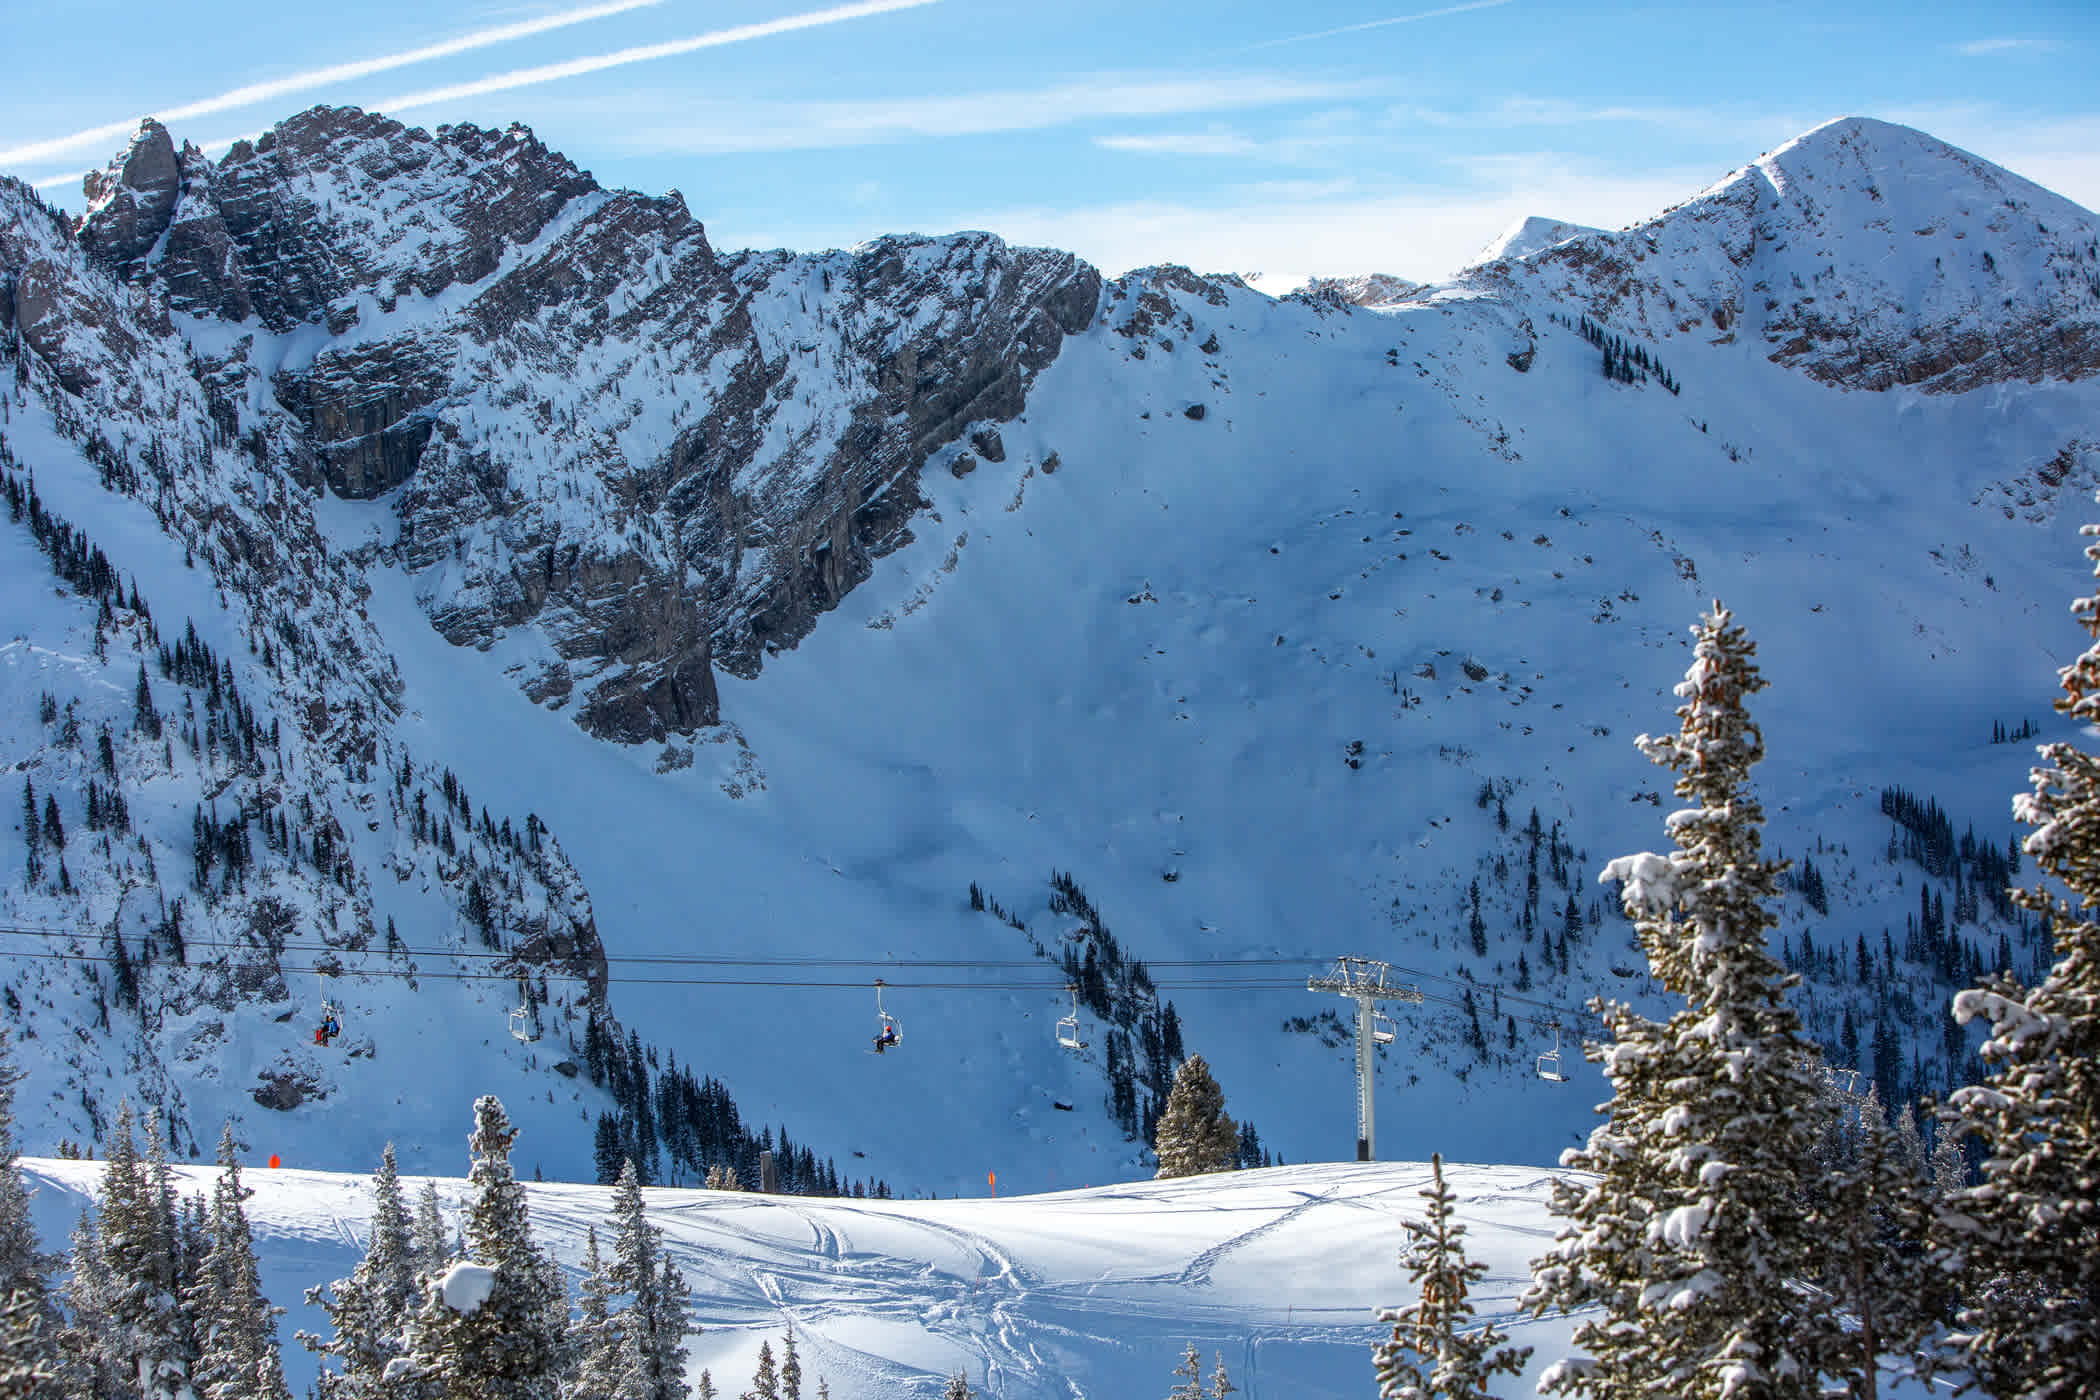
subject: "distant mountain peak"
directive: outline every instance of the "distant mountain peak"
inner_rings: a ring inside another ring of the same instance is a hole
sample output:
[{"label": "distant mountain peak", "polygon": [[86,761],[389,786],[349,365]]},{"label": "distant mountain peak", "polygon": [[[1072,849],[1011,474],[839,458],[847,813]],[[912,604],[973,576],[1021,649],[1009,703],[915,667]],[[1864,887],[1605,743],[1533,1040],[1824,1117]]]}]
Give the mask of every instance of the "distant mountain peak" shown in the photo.
[{"label": "distant mountain peak", "polygon": [[1519,260],[1573,238],[1603,232],[1595,227],[1539,216],[1526,216],[1516,220],[1486,245],[1466,266],[1475,267],[1506,259]]},{"label": "distant mountain peak", "polygon": [[1943,393],[2014,379],[2077,379],[2100,372],[2100,221],[2091,212],[1993,163],[1911,128],[1860,116],[1826,123],[1745,165],[1684,203],[1618,233],[1592,233],[1520,258],[1478,265],[1463,279],[1528,287],[1577,304],[1613,331],[1655,342],[1693,333],[1717,342],[1761,339],[1773,360],[1835,385],[1866,390],[1910,386]]}]

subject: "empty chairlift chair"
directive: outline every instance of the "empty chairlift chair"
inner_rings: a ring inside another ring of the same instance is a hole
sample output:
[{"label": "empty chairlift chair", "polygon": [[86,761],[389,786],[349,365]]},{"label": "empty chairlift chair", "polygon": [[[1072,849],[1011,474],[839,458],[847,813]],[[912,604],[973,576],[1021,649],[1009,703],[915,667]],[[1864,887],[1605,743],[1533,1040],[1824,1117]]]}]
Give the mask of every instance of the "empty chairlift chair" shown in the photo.
[{"label": "empty chairlift chair", "polygon": [[1390,1017],[1374,1010],[1372,1014],[1372,1026],[1371,1037],[1375,1044],[1384,1045],[1393,1043],[1396,1037],[1396,1024]]},{"label": "empty chairlift chair", "polygon": [[1537,1057],[1537,1073],[1540,1078],[1555,1083],[1568,1083],[1568,1076],[1561,1071],[1560,1025],[1556,1022],[1553,1026],[1554,1034],[1554,1049]]},{"label": "empty chairlift chair", "polygon": [[1061,1048],[1076,1050],[1084,1049],[1086,1044],[1080,1037],[1077,1001],[1077,986],[1069,983],[1067,989],[1072,997],[1072,1013],[1056,1022],[1056,1039]]}]

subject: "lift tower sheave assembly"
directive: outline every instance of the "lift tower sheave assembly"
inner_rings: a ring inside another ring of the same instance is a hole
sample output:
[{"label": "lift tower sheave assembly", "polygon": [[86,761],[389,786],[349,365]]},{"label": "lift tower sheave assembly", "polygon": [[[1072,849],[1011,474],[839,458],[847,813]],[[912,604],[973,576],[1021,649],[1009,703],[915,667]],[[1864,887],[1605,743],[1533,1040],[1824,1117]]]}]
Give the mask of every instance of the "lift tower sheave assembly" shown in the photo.
[{"label": "lift tower sheave assembly", "polygon": [[1416,987],[1394,983],[1389,963],[1344,955],[1325,977],[1309,978],[1308,990],[1343,996],[1355,1001],[1357,1009],[1355,1030],[1358,1101],[1357,1161],[1374,1161],[1374,1096],[1376,1044],[1391,1037],[1378,1035],[1376,1005],[1380,1002],[1423,1003],[1423,995]]}]

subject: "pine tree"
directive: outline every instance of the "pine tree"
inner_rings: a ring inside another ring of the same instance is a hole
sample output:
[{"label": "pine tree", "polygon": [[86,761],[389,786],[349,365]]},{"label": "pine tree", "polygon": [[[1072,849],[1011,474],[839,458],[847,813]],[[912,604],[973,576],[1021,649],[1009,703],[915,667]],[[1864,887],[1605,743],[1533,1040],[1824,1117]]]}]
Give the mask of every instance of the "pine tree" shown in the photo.
[{"label": "pine tree", "polygon": [[187,1294],[194,1319],[199,1351],[190,1380],[201,1400],[289,1400],[277,1340],[276,1318],[280,1312],[262,1294],[251,1229],[242,1202],[251,1193],[241,1185],[237,1151],[229,1121],[222,1131],[217,1158],[221,1173],[211,1195],[206,1249]]},{"label": "pine tree", "polygon": [[17,1160],[13,1114],[15,1090],[21,1076],[13,1066],[7,1031],[0,1029],[0,1400],[26,1400],[41,1395],[57,1374],[59,1330],[62,1322],[46,1279],[58,1261],[40,1250],[29,1212],[29,1192]]},{"label": "pine tree", "polygon": [[[689,1387],[684,1378],[689,1290],[682,1276],[662,1250],[662,1230],[648,1223],[638,1174],[630,1161],[625,1165],[612,1199],[616,1230],[608,1279],[614,1292],[628,1296],[628,1304],[613,1315],[613,1324],[625,1340],[634,1378],[633,1400],[685,1400]],[[787,1400],[798,1400],[800,1372],[790,1335],[788,1354],[793,1380]]]},{"label": "pine tree", "polygon": [[[1953,1000],[1957,1020],[1987,1019],[1991,1031],[1979,1054],[1990,1068],[1986,1081],[1950,1095],[1947,1131],[1978,1136],[1986,1148],[1980,1180],[1942,1207],[1937,1235],[1972,1287],[1972,1302],[1960,1315],[1957,1348],[1983,1387],[2002,1400],[2068,1400],[2100,1394],[2100,769],[2100,759],[2065,741],[2038,745],[2031,790],[2015,799],[2015,815],[2032,828],[2021,845],[2042,872],[2072,897],[2041,886],[2015,892],[2017,903],[2048,918],[2057,958],[2039,985],[2028,989],[2004,972]],[[2087,595],[2072,608],[2093,644],[2059,674],[2065,694],[2054,708],[2088,725],[2100,716],[2100,595]],[[2100,527],[2088,524],[2086,554],[2100,577]]]},{"label": "pine tree", "polygon": [[1224,1097],[1201,1055],[1191,1055],[1179,1067],[1154,1139],[1159,1163],[1156,1179],[1174,1178],[1232,1169],[1237,1159],[1238,1135],[1235,1123],[1224,1113]]},{"label": "pine tree", "polygon": [[801,1400],[802,1370],[796,1345],[792,1320],[786,1324],[781,1367],[781,1380],[782,1400]]},{"label": "pine tree", "polygon": [[1453,1195],[1444,1179],[1440,1154],[1434,1154],[1431,1185],[1419,1192],[1428,1203],[1426,1221],[1402,1221],[1411,1238],[1401,1261],[1419,1296],[1413,1307],[1381,1310],[1377,1320],[1394,1324],[1392,1338],[1374,1348],[1374,1364],[1381,1400],[1491,1400],[1487,1385],[1492,1375],[1521,1373],[1533,1349],[1505,1347],[1506,1335],[1490,1324],[1468,1332],[1475,1311],[1467,1294],[1488,1272],[1487,1265],[1467,1259],[1462,1241],[1467,1227],[1452,1218]]},{"label": "pine tree", "polygon": [[1231,1381],[1222,1357],[1222,1352],[1214,1353],[1215,1364],[1210,1383],[1209,1400],[1222,1400],[1231,1393],[1236,1393],[1238,1389]]},{"label": "pine tree", "polygon": [[404,1335],[418,1300],[422,1272],[410,1217],[398,1176],[395,1149],[389,1142],[373,1180],[374,1202],[373,1223],[365,1255],[350,1277],[334,1281],[330,1297],[320,1286],[307,1290],[308,1304],[322,1308],[331,1320],[333,1337],[325,1342],[309,1333],[298,1334],[308,1348],[339,1361],[340,1372],[323,1372],[323,1400],[362,1400],[374,1394],[389,1362],[401,1354]]},{"label": "pine tree", "polygon": [[442,1273],[451,1260],[451,1250],[436,1185],[427,1179],[418,1195],[411,1228],[413,1271],[419,1280]]},{"label": "pine tree", "polygon": [[943,1394],[943,1400],[971,1400],[974,1393],[968,1384],[966,1372],[959,1370],[951,1375]]},{"label": "pine tree", "polygon": [[611,1303],[616,1291],[609,1277],[599,1249],[595,1227],[588,1227],[578,1317],[570,1330],[575,1367],[563,1391],[564,1400],[629,1400],[635,1388],[626,1364],[628,1354],[620,1332],[612,1323]]},{"label": "pine tree", "polygon": [[54,1321],[46,1278],[59,1261],[40,1250],[29,1210],[29,1191],[18,1163],[14,1129],[14,1101],[21,1074],[14,1068],[8,1031],[0,1028],[0,1301],[15,1300],[37,1311],[42,1323]]},{"label": "pine tree", "polygon": [[[532,1239],[524,1188],[517,1182],[509,1157],[517,1136],[498,1098],[485,1095],[475,1103],[476,1127],[469,1140],[474,1159],[468,1178],[475,1194],[465,1210],[465,1258],[429,1287],[409,1331],[406,1355],[389,1368],[389,1392],[419,1394],[429,1400],[554,1400],[565,1361],[565,1337],[553,1320],[562,1311],[558,1277]],[[475,1284],[487,1284],[487,1296],[475,1306],[466,1301]]]},{"label": "pine tree", "polygon": [[84,1388],[93,1395],[126,1395],[147,1400],[186,1400],[190,1387],[192,1323],[183,1304],[184,1292],[172,1195],[165,1174],[157,1130],[149,1131],[149,1159],[141,1160],[134,1136],[134,1117],[128,1101],[120,1104],[97,1194],[97,1212],[76,1231],[72,1275],[64,1289],[72,1320],[64,1335],[66,1349],[82,1368]]},{"label": "pine tree", "polygon": [[1886,1355],[1910,1356],[1946,1305],[1942,1271],[1925,1247],[1929,1210],[1921,1163],[1885,1119],[1875,1087],[1870,1082],[1864,1094],[1845,1095],[1840,1160],[1821,1177],[1818,1222],[1824,1267],[1817,1276],[1831,1298],[1857,1325],[1847,1336],[1850,1356],[1839,1353],[1834,1369],[1852,1396],[1872,1400],[1878,1395],[1880,1359]]},{"label": "pine tree", "polygon": [[780,1400],[775,1359],[769,1342],[762,1341],[751,1391],[746,1394],[754,1400]]},{"label": "pine tree", "polygon": [[162,722],[156,706],[143,662],[139,664],[135,687],[133,728],[148,739],[159,739],[162,735]]},{"label": "pine tree", "polygon": [[1561,1164],[1597,1177],[1556,1181],[1551,1208],[1564,1223],[1553,1247],[1535,1263],[1527,1304],[1535,1310],[1596,1308],[1574,1328],[1573,1344],[1589,1357],[1549,1367],[1540,1390],[1604,1399],[1639,1393],[1701,1400],[1811,1397],[1842,1342],[1829,1312],[1790,1285],[1817,1272],[1811,1206],[1798,1184],[1803,1165],[1811,1160],[1821,1112],[1815,1058],[1785,997],[1792,984],[1765,942],[1784,866],[1761,855],[1762,809],[1748,788],[1749,769],[1763,756],[1763,739],[1743,703],[1764,686],[1748,636],[1719,603],[1697,625],[1695,659],[1680,687],[1679,733],[1637,742],[1653,762],[1676,770],[1675,792],[1690,805],[1667,822],[1679,849],[1614,859],[1602,878],[1623,883],[1624,904],[1659,982],[1687,1004],[1666,1022],[1651,1021],[1622,1004],[1596,1002],[1614,1041],[1584,1052],[1602,1063],[1615,1095],[1585,1148],[1564,1152]]},{"label": "pine tree", "polygon": [[1191,1341],[1173,1373],[1178,1379],[1177,1384],[1168,1392],[1167,1400],[1204,1400],[1199,1351]]}]

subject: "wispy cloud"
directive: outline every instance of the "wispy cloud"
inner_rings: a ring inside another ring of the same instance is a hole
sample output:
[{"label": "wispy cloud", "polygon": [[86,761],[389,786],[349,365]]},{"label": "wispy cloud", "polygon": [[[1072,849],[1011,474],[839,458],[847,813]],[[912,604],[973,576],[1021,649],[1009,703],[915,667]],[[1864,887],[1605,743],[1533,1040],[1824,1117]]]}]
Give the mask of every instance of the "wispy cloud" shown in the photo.
[{"label": "wispy cloud", "polygon": [[[659,5],[665,0],[609,0],[605,3],[565,10],[531,19],[475,31],[452,39],[391,54],[314,69],[236,88],[215,96],[159,110],[155,115],[166,123],[242,108],[331,84],[352,81],[413,64],[437,60],[587,22]],[[93,127],[55,138],[0,150],[0,167],[16,166],[124,139],[136,129],[138,117]],[[39,181],[39,186],[80,178],[74,175]]]},{"label": "wispy cloud", "polygon": [[1323,30],[1290,35],[1254,43],[1231,51],[1246,52],[1317,40],[1503,6],[1515,0],[1470,0],[1470,2],[1420,12],[1368,21]]},{"label": "wispy cloud", "polygon": [[2034,53],[2051,51],[2061,47],[2056,40],[2029,38],[1998,37],[1968,41],[1955,45],[1955,51],[1965,56],[1978,57],[2020,53]]},{"label": "wispy cloud", "polygon": [[1363,137],[1363,124],[1357,111],[1340,109],[1285,123],[1274,135],[1256,137],[1238,129],[1214,122],[1199,130],[1104,134],[1095,138],[1095,147],[1127,154],[1198,158],[1227,158],[1285,164],[1331,164],[1339,154],[1353,148]]},{"label": "wispy cloud", "polygon": [[654,92],[585,98],[564,107],[569,114],[602,123],[607,143],[634,154],[718,154],[852,147],[915,140],[1050,129],[1099,120],[1152,117],[1260,108],[1391,95],[1393,86],[1384,81],[1330,81],[1270,75],[1223,73],[1168,77],[1108,75],[1031,88],[997,89],[941,96],[788,103],[732,100],[670,103]]},{"label": "wispy cloud", "polygon": [[390,113],[535,85],[643,62],[673,57],[732,44],[930,5],[939,0],[861,0],[855,3],[700,34],[688,37],[494,75],[462,83],[405,94],[372,104],[376,109]]}]

